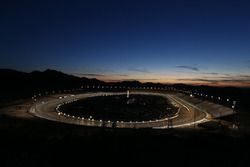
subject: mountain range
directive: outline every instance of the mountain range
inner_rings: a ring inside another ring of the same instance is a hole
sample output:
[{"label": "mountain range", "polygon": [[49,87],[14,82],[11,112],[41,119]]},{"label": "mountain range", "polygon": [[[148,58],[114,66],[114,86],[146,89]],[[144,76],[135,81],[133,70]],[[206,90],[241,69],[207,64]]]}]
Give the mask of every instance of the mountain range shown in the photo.
[{"label": "mountain range", "polygon": [[156,86],[161,87],[171,87],[180,90],[187,90],[199,92],[216,95],[221,95],[226,96],[230,98],[241,98],[246,96],[250,94],[250,90],[248,89],[229,87],[224,88],[220,87],[212,87],[203,85],[199,85],[175,84],[170,85],[159,83],[142,83],[138,81],[107,82],[102,81],[95,78],[78,77],[73,75],[66,74],[59,71],[48,69],[44,71],[34,71],[29,73],[23,72],[18,71],[10,69],[0,69],[0,76],[1,80],[0,85],[0,102],[18,97],[29,97],[36,93],[40,93],[63,90],[67,90],[72,89],[79,88],[83,86],[86,87],[87,85],[91,86],[93,85],[98,86],[114,86],[139,87],[152,87]]}]

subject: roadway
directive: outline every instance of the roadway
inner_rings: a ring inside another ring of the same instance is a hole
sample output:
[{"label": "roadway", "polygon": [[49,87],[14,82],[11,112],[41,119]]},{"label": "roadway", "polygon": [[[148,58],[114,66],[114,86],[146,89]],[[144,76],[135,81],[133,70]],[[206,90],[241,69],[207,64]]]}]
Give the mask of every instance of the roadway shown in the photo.
[{"label": "roadway", "polygon": [[[188,127],[194,127],[195,124],[204,122],[209,121],[209,114],[184,100],[178,97],[173,94],[162,93],[148,92],[140,92],[134,91],[130,93],[133,94],[156,95],[162,96],[170,100],[170,102],[178,106],[179,108],[178,112],[173,116],[167,118],[155,120],[135,122],[130,122],[132,121],[126,122],[121,121],[119,122],[115,122],[115,126],[118,128],[150,128],[161,129],[170,128],[169,121],[171,121],[171,128]],[[89,118],[84,118],[72,116],[65,114],[58,110],[59,106],[68,103],[81,99],[91,97],[97,96],[122,95],[122,94],[127,95],[123,92],[100,92],[94,93],[90,93],[86,93],[75,95],[69,95],[71,94],[64,95],[60,95],[52,97],[46,97],[42,98],[38,101],[30,108],[29,112],[33,115],[44,119],[66,123],[70,124],[74,124],[86,126],[109,127],[113,127],[113,122],[109,121],[96,120]]]}]

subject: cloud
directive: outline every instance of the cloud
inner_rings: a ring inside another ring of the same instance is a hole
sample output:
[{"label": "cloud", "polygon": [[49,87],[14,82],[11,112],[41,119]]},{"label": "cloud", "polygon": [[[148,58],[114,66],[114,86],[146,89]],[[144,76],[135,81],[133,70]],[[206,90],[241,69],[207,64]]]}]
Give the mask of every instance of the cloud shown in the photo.
[{"label": "cloud", "polygon": [[152,73],[146,69],[134,68],[129,68],[128,71],[138,72],[143,73]]},{"label": "cloud", "polygon": [[199,71],[199,68],[194,66],[182,65],[178,66],[175,67],[180,68],[191,70],[194,71]]},{"label": "cloud", "polygon": [[149,79],[143,78],[138,79],[136,80],[143,81],[158,81],[160,79],[155,79],[154,77],[153,79],[147,78]]},{"label": "cloud", "polygon": [[109,77],[107,78],[114,77],[129,77],[129,75],[125,73],[116,73],[118,74],[114,73],[107,73],[103,74],[97,73],[72,73],[72,75],[75,75],[79,77],[86,77],[91,78],[93,77],[98,78],[102,77],[101,78]]},{"label": "cloud", "polygon": [[220,75],[220,73],[212,72],[202,72],[201,74],[216,75]]},{"label": "cloud", "polygon": [[111,82],[115,82],[130,81],[135,81],[144,82],[142,83],[147,82],[152,82],[159,81],[159,79],[145,79],[147,78],[137,79],[128,78],[126,79],[108,79],[104,81]]},{"label": "cloud", "polygon": [[249,78],[250,80],[250,75],[240,75],[237,77],[245,78]]},{"label": "cloud", "polygon": [[80,76],[84,77],[82,76],[87,77],[102,77],[106,75],[94,73],[72,73],[75,75]]},{"label": "cloud", "polygon": [[128,77],[130,75],[126,74],[118,74],[118,76],[124,77]]},{"label": "cloud", "polygon": [[212,83],[216,83],[221,82],[219,80],[207,79],[197,78],[193,78],[191,79],[176,79],[179,81],[196,82],[201,82]]},{"label": "cloud", "polygon": [[198,78],[184,79],[186,78],[182,79],[176,79],[180,81],[195,82],[202,82],[214,84],[221,83],[245,83],[250,84],[250,76],[246,75],[238,75],[240,76],[228,77],[221,77],[217,79],[210,79]]},{"label": "cloud", "polygon": [[200,74],[211,75],[215,77],[225,78],[232,77],[234,76],[231,74],[225,73],[211,72],[200,72]]}]

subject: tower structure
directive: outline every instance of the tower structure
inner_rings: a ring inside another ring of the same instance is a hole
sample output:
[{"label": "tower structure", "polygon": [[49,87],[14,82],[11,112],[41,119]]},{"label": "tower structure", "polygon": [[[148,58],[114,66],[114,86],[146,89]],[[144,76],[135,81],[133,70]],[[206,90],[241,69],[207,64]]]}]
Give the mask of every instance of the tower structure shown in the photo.
[{"label": "tower structure", "polygon": [[129,90],[127,90],[127,98],[129,98]]}]

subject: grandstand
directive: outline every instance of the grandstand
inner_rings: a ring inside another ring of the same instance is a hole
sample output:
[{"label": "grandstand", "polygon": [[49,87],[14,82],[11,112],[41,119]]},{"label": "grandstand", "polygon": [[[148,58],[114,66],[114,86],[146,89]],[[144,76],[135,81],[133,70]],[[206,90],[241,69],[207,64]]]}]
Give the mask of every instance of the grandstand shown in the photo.
[{"label": "grandstand", "polygon": [[201,110],[206,112],[210,114],[212,118],[217,118],[230,115],[235,113],[235,111],[231,108],[224,106],[220,104],[216,104],[208,101],[204,101],[200,99],[194,97],[190,97],[190,96],[184,94],[178,93],[176,96],[184,100],[193,105],[194,105]]}]

